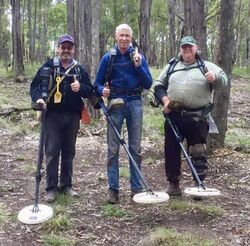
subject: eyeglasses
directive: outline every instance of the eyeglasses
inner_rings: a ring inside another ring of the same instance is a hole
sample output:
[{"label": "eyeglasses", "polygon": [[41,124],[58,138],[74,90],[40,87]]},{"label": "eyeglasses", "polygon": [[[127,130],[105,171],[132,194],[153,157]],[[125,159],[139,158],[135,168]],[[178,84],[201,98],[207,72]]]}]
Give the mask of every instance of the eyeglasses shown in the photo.
[{"label": "eyeglasses", "polygon": [[67,50],[65,49],[69,50],[72,50],[73,48],[73,46],[63,46],[59,47],[63,50]]}]

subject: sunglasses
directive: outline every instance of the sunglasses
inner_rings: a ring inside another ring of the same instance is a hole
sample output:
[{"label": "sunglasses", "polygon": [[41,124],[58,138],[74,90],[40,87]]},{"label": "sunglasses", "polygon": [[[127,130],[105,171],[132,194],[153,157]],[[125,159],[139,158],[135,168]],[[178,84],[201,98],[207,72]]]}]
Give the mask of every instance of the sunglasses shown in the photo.
[{"label": "sunglasses", "polygon": [[73,48],[73,46],[61,46],[60,48],[63,50],[72,50]]}]

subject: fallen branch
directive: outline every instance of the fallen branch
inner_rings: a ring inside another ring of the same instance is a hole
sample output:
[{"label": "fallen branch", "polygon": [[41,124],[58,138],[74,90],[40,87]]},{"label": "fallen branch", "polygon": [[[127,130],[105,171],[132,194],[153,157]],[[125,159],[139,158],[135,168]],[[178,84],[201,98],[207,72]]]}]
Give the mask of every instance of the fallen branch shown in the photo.
[{"label": "fallen branch", "polygon": [[16,113],[20,113],[25,111],[29,111],[33,109],[29,108],[21,108],[9,107],[11,108],[0,109],[0,116],[8,116],[15,112]]}]

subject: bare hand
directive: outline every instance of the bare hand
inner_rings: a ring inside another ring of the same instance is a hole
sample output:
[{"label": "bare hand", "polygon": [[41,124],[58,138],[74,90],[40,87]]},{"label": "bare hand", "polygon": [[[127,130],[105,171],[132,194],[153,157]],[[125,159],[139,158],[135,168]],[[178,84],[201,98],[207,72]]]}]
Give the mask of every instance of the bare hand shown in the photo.
[{"label": "bare hand", "polygon": [[135,49],[135,53],[133,57],[133,60],[136,67],[140,66],[141,64],[142,56],[139,54],[137,46]]},{"label": "bare hand", "polygon": [[42,99],[38,99],[36,102],[36,103],[41,105],[43,109],[47,109],[45,108],[47,107],[45,101]]},{"label": "bare hand", "polygon": [[110,84],[106,83],[104,88],[102,92],[103,96],[106,98],[110,96],[110,90],[109,85]]},{"label": "bare hand", "polygon": [[74,75],[74,81],[71,85],[71,88],[73,92],[79,92],[80,88],[80,84],[76,77],[76,75]]},{"label": "bare hand", "polygon": [[164,96],[162,99],[162,101],[164,105],[163,109],[164,113],[169,114],[172,110],[168,108],[168,103],[169,105],[170,101],[167,96]]},{"label": "bare hand", "polygon": [[206,67],[206,69],[205,72],[206,70],[205,76],[206,80],[210,83],[212,83],[216,80],[216,76],[215,75],[212,71],[208,71]]}]

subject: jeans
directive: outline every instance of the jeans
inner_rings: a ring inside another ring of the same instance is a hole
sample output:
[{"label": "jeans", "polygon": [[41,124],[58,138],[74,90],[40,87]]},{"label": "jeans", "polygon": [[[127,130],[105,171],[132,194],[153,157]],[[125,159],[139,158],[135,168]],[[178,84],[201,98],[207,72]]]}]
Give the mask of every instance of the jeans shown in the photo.
[{"label": "jeans", "polygon": [[[124,119],[126,122],[128,133],[128,147],[129,151],[140,170],[141,166],[141,139],[142,127],[143,111],[143,107],[141,99],[137,99],[135,100],[131,100],[126,102],[124,106],[120,109],[111,109],[110,114],[115,126],[120,134]],[[117,135],[108,121],[107,137],[108,149],[108,157],[107,170],[109,189],[116,192],[119,192],[119,157],[120,141]],[[133,163],[129,159],[130,171],[130,183],[132,191],[138,191],[143,189],[140,182],[140,177],[134,167]]]},{"label": "jeans", "polygon": [[[75,156],[75,147],[77,135],[79,129],[80,113],[56,112],[47,112],[46,116],[45,127],[45,143],[46,165],[46,192],[51,190],[58,191],[58,186],[62,190],[73,187],[72,186],[73,160]],[[61,156],[60,175],[60,182],[58,185],[59,162],[60,155]]]},{"label": "jeans", "polygon": [[[198,121],[198,122],[189,116],[181,116],[181,114],[176,112],[171,112],[168,116],[174,125],[175,124],[179,132],[183,138],[186,138],[187,144],[188,147],[197,144],[202,144],[206,143],[209,127],[207,121]],[[165,169],[168,182],[177,182],[180,180],[181,172],[181,149],[180,145],[167,121],[165,121]]]}]

